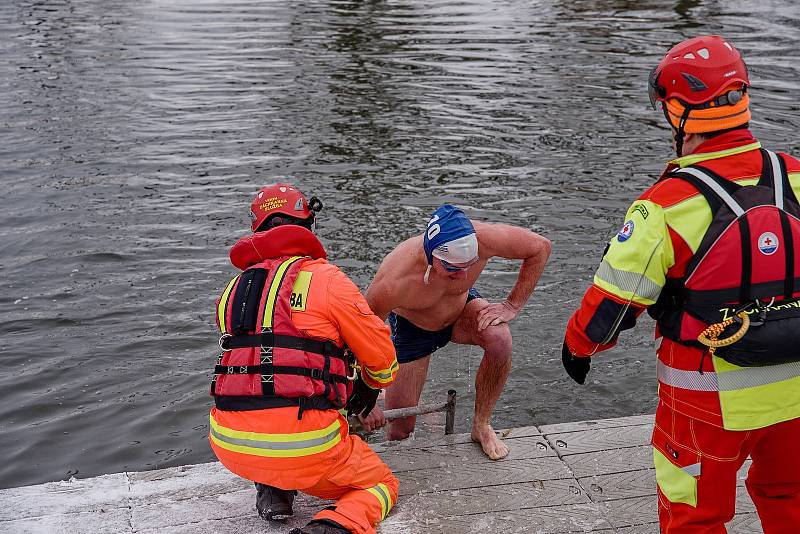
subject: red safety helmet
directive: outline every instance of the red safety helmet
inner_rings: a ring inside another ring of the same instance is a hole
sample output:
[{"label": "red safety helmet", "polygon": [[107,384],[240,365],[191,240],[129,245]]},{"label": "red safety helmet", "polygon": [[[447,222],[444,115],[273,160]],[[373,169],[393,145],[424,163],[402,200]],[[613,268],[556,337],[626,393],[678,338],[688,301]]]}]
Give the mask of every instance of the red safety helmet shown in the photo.
[{"label": "red safety helmet", "polygon": [[305,220],[311,219],[308,224],[309,228],[313,222],[316,212],[321,209],[322,204],[316,197],[312,197],[311,202],[297,189],[289,184],[278,183],[263,188],[258,192],[252,202],[250,207],[251,229],[255,232],[268,217],[275,215],[285,215],[296,219]]},{"label": "red safety helmet", "polygon": [[693,38],[682,42],[670,49],[649,76],[649,93],[651,105],[656,109],[656,102],[661,102],[666,118],[675,129],[689,133],[701,133],[724,130],[745,124],[750,121],[749,102],[747,88],[750,84],[747,68],[738,50],[720,36],[713,35]]}]

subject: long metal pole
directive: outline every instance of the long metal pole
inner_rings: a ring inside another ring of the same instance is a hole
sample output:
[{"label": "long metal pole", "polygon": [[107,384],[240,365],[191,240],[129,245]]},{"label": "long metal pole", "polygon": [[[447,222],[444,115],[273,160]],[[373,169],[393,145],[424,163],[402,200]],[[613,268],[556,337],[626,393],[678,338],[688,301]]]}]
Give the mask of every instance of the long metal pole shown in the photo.
[{"label": "long metal pole", "polygon": [[[446,417],[445,426],[445,434],[452,434],[454,430],[456,399],[456,390],[449,390],[448,393],[447,401],[442,403],[420,405],[414,406],[387,410],[383,412],[384,416],[387,420],[392,420],[411,416],[415,416],[435,412],[445,412]],[[351,421],[351,425],[359,425],[358,420],[354,418]]]},{"label": "long metal pole", "polygon": [[388,420],[420,415],[434,412],[445,411],[447,407],[447,402],[443,403],[420,405],[409,407],[393,409],[384,411],[384,417]]}]

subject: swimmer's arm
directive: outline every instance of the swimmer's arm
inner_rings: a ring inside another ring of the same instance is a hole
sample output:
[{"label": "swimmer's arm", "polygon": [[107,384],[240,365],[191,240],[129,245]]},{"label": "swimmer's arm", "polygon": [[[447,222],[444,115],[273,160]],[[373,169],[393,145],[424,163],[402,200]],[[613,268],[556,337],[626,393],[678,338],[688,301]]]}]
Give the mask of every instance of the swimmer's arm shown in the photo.
[{"label": "swimmer's arm", "polygon": [[517,280],[506,300],[513,309],[518,312],[524,306],[534,289],[543,271],[551,252],[551,242],[546,238],[525,228],[502,224],[484,224],[479,225],[479,246],[484,247],[489,256],[510,259],[519,259],[523,260]]},{"label": "swimmer's arm", "polygon": [[372,282],[367,289],[365,293],[365,297],[368,304],[373,313],[378,316],[381,320],[386,321],[390,312],[397,307],[394,288],[395,284],[379,269],[379,270]]}]

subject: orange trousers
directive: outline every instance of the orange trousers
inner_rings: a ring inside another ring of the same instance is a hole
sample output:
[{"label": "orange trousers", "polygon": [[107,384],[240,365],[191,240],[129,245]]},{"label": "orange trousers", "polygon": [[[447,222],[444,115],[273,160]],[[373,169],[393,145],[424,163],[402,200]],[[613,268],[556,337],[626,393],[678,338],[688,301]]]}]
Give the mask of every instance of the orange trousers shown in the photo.
[{"label": "orange trousers", "polygon": [[675,493],[669,487],[669,476],[664,477],[664,471],[670,471],[670,467],[662,465],[661,474],[657,463],[659,521],[662,534],[725,534],[727,530],[724,525],[734,517],[735,511],[737,473],[749,455],[752,460],[745,483],[747,490],[755,505],[765,534],[795,534],[800,532],[800,455],[796,449],[800,439],[800,418],[750,431],[731,431],[686,417],[660,402],[657,410],[652,443],[656,454],[660,453],[675,466],[692,475],[696,481],[696,503],[675,502]]},{"label": "orange trousers", "polygon": [[356,534],[375,534],[377,522],[385,518],[397,499],[399,482],[388,467],[368,445],[357,436],[349,436],[342,444],[344,449],[339,461],[313,486],[297,489],[302,492],[324,499],[335,499],[336,504],[334,509],[325,509],[315,515],[314,519],[327,519],[335,521]]},{"label": "orange trousers", "polygon": [[[346,418],[334,410],[307,410],[299,420],[296,406],[250,411],[222,411],[212,408],[210,444],[217,457],[226,468],[243,478],[286,490],[296,490],[318,497],[337,501],[334,509],[322,510],[315,518],[332,520],[356,534],[372,534],[376,532],[376,524],[384,518],[397,500],[399,482],[385,463],[359,437],[349,435]],[[293,449],[296,454],[285,456],[274,454],[291,450],[284,447],[264,446],[274,440],[302,447],[301,443],[318,452],[301,453],[303,449]],[[292,436],[302,440],[298,442],[285,439]]]}]

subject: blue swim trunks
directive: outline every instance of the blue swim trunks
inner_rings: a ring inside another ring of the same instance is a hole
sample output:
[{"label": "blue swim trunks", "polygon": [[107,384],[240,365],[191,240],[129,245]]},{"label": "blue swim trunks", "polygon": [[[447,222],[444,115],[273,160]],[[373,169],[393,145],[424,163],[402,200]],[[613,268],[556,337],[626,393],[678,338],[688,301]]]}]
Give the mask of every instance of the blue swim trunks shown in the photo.
[{"label": "blue swim trunks", "polygon": [[[398,363],[408,363],[429,355],[448,344],[452,336],[453,324],[437,331],[430,331],[420,328],[404,318],[392,312],[388,315],[388,320],[391,330],[391,338],[395,346]],[[468,293],[467,302],[482,296],[472,287]]]}]

